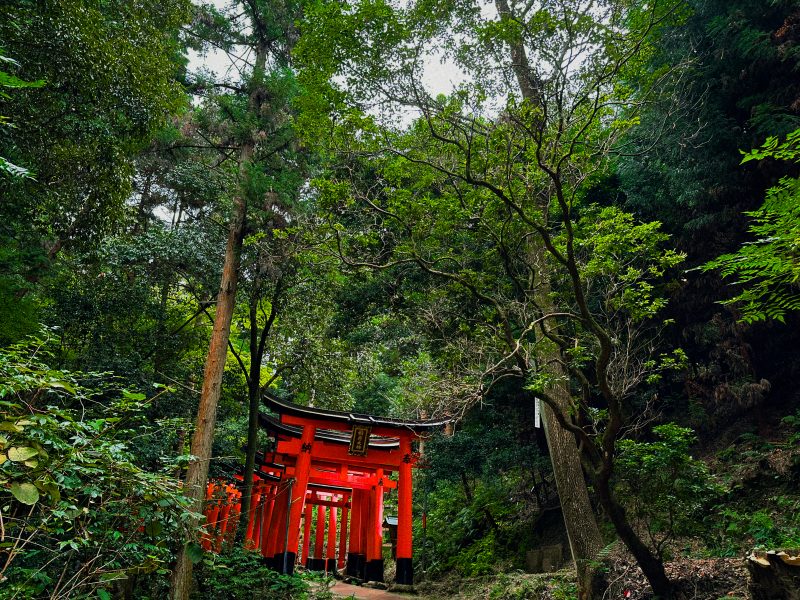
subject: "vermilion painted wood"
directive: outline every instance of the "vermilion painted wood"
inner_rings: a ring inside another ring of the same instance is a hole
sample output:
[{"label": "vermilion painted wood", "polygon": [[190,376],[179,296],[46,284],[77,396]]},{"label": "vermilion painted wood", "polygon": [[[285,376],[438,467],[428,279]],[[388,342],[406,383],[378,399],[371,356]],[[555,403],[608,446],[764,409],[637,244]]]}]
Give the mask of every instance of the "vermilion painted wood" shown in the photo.
[{"label": "vermilion painted wood", "polygon": [[277,514],[277,518],[273,520],[275,524],[273,531],[276,539],[274,551],[271,556],[280,556],[286,549],[286,516],[288,507],[287,504],[290,498],[288,488],[286,488],[282,493],[276,496],[275,503],[273,510],[273,514]]},{"label": "vermilion painted wood", "polygon": [[374,487],[364,493],[362,497],[362,513],[361,517],[362,525],[361,537],[362,551],[368,561],[374,552],[374,517],[373,517],[375,502],[375,489]]},{"label": "vermilion painted wood", "polygon": [[260,506],[261,497],[264,487],[259,481],[254,484],[248,515],[248,526],[245,537],[245,548],[251,548],[255,547],[254,536],[255,527],[258,519],[255,513],[258,506]]},{"label": "vermilion painted wood", "polygon": [[349,539],[349,553],[354,554],[358,554],[362,552],[361,538],[362,520],[362,501],[363,491],[356,489],[353,493],[351,500],[352,507],[351,512],[351,519]]},{"label": "vermilion painted wood", "polygon": [[215,500],[209,510],[207,516],[207,524],[206,528],[207,532],[203,539],[202,546],[204,549],[210,551],[212,548],[212,541],[216,536],[216,529],[220,510],[220,506]]},{"label": "vermilion painted wood", "polygon": [[[350,455],[346,446],[330,444],[326,446],[324,442],[316,442],[321,445],[320,451],[315,453],[315,461],[319,463],[329,463],[335,465],[346,464],[352,467],[384,468],[396,471],[402,460],[403,456],[399,450],[370,450],[368,457],[359,457]],[[298,456],[301,452],[302,440],[280,440],[277,445],[277,452],[283,454],[291,456]]]},{"label": "vermilion painted wood", "polygon": [[348,516],[349,512],[348,503],[349,499],[346,498],[344,507],[342,508],[340,520],[339,543],[338,561],[337,565],[339,569],[345,568],[346,561],[348,532]]},{"label": "vermilion painted wood", "polygon": [[332,507],[337,508],[343,508],[347,506],[347,502],[341,500],[337,501],[329,500],[323,500],[313,497],[307,496],[306,501],[306,506],[310,505],[315,506]]},{"label": "vermilion painted wood", "polygon": [[232,504],[231,505],[232,498],[230,493],[229,486],[225,485],[225,490],[226,496],[219,513],[218,528],[217,526],[218,531],[213,544],[214,552],[218,553],[221,552],[223,540],[228,526]]},{"label": "vermilion painted wood", "polygon": [[291,509],[289,515],[289,527],[288,548],[298,548],[300,519],[306,494],[310,471],[312,453],[314,445],[315,427],[311,425],[305,425],[300,441],[301,445],[295,463],[295,479],[292,489]]},{"label": "vermilion painted wood", "polygon": [[[352,424],[316,418],[308,418],[285,414],[280,416],[280,422],[288,425],[301,426],[312,425],[318,429],[350,432],[352,429]],[[416,437],[415,433],[404,426],[392,427],[377,425],[371,427],[371,435],[374,435],[388,438],[409,437]]]},{"label": "vermilion painted wood", "polygon": [[335,552],[336,548],[337,510],[336,506],[328,506],[328,528],[327,537],[326,560],[335,560],[336,556]]},{"label": "vermilion painted wood", "polygon": [[236,537],[241,515],[241,493],[239,491],[232,509],[229,526],[226,531],[225,543],[228,547],[232,547]]},{"label": "vermilion painted wood", "polygon": [[[266,531],[266,535],[262,536],[262,555],[269,559],[275,556],[277,552],[279,522],[281,509],[281,506],[285,505],[286,494],[285,490],[281,494],[277,488],[272,501],[272,508],[270,511],[270,519],[266,521],[269,525]],[[263,544],[264,540],[266,543],[265,547]]]},{"label": "vermilion painted wood", "polygon": [[382,559],[382,537],[383,515],[383,473],[380,469],[377,474],[379,480],[377,485],[370,492],[371,505],[369,530],[371,538],[368,542],[367,560],[378,560]]},{"label": "vermilion painted wood", "polygon": [[252,544],[255,549],[259,550],[262,537],[262,533],[266,528],[268,524],[268,520],[265,524],[264,518],[265,512],[265,504],[267,496],[263,487],[258,497],[258,502],[254,510],[250,516],[250,523],[252,523]]},{"label": "vermilion painted wood", "polygon": [[323,559],[323,551],[325,531],[325,508],[318,505],[317,510],[315,538],[314,559]]},{"label": "vermilion painted wood", "polygon": [[312,505],[307,502],[305,507],[304,514],[303,542],[301,555],[302,557],[302,564],[305,565],[308,563],[310,546],[311,521],[312,519]]},{"label": "vermilion painted wood", "polygon": [[[335,485],[348,488],[369,489],[377,483],[375,473],[379,467],[358,467],[359,470],[348,470],[347,479],[341,479],[341,475],[327,470],[318,470],[319,462],[316,457],[312,457],[312,468],[309,475],[309,485],[313,483]],[[288,455],[277,455],[282,460],[276,461],[284,465],[284,469],[280,471],[266,467],[261,467],[262,472],[278,476],[290,478],[296,476],[295,457]],[[386,479],[384,483],[385,489],[393,489],[398,485],[394,481]],[[384,471],[390,473],[396,470],[392,468]]]},{"label": "vermilion painted wood", "polygon": [[269,528],[272,520],[272,516],[275,508],[277,486],[271,485],[268,488],[269,492],[263,496],[263,502],[261,524],[262,522],[260,540],[258,540],[258,547],[263,557],[271,557],[268,547],[270,538],[272,534]]},{"label": "vermilion painted wood", "polygon": [[399,467],[398,504],[397,554],[397,558],[412,558],[412,526],[413,522],[412,509],[412,474],[411,451],[411,443],[409,439],[401,438],[401,451],[409,458],[408,462],[402,462]]}]

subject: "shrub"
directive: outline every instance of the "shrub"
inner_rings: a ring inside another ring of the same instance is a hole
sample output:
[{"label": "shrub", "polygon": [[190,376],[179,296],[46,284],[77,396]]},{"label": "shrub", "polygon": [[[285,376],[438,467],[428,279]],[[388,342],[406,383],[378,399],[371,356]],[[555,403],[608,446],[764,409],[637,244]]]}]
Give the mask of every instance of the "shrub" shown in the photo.
[{"label": "shrub", "polygon": [[198,600],[206,598],[225,598],[231,600],[252,600],[256,599],[273,600],[292,600],[308,598],[310,594],[310,585],[298,576],[283,575],[265,566],[262,558],[259,553],[237,547],[223,555],[207,554],[197,566],[195,573],[198,584],[197,591],[191,598]]},{"label": "shrub", "polygon": [[689,453],[690,446],[696,440],[692,430],[672,424],[663,424],[652,429],[658,440],[653,442],[620,441],[616,472],[619,496],[627,506],[631,518],[644,533],[654,550],[663,556],[668,542],[678,536],[699,534],[702,527],[702,516],[709,505],[722,494],[724,488],[714,480],[709,470],[704,463],[691,457]]},{"label": "shrub", "polygon": [[0,506],[4,535],[0,545],[5,555],[0,574],[5,579],[1,594],[18,597],[76,597],[90,594],[109,599],[114,587],[137,576],[153,572],[165,575],[172,557],[170,541],[184,536],[190,514],[178,480],[164,473],[147,471],[139,466],[132,451],[141,431],[138,420],[146,403],[145,394],[118,389],[109,374],[65,372],[48,367],[42,342],[36,340],[0,351]]}]

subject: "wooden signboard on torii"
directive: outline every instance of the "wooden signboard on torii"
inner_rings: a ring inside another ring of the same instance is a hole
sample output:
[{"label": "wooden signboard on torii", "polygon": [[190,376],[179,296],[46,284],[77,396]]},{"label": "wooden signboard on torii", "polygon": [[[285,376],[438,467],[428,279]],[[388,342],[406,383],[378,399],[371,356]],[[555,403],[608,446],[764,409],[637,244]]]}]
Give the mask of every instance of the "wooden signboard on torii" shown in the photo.
[{"label": "wooden signboard on torii", "polygon": [[[383,581],[382,535],[384,494],[391,489],[397,489],[398,497],[396,572],[396,583],[408,585],[413,584],[412,539],[412,470],[419,457],[412,451],[412,443],[422,435],[443,428],[447,420],[400,420],[346,412],[305,407],[269,398],[266,403],[277,417],[262,415],[261,425],[276,442],[275,451],[262,455],[258,471],[252,476],[258,479],[258,497],[253,493],[246,544],[253,549],[258,549],[276,570],[287,573],[293,572],[299,553],[303,563],[316,569],[345,566],[347,574],[369,581]],[[317,506],[316,534],[313,559],[309,556],[312,506]],[[393,473],[399,474],[396,482],[388,477]],[[321,546],[327,528],[327,546]]]}]

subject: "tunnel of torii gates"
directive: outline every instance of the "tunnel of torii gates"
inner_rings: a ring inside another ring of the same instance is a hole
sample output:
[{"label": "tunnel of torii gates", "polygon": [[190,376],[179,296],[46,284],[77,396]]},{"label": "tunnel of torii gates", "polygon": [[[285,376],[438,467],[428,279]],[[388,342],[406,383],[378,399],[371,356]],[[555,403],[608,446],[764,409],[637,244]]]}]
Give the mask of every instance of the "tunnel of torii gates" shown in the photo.
[{"label": "tunnel of torii gates", "polygon": [[[411,449],[413,440],[446,425],[447,420],[402,420],[306,407],[268,398],[265,403],[278,417],[260,414],[260,425],[275,441],[275,451],[258,454],[246,534],[244,538],[245,547],[261,553],[271,567],[282,573],[292,574],[297,562],[312,570],[334,572],[344,568],[347,575],[367,581],[384,581],[383,551],[384,493],[396,487],[398,494],[396,553],[396,584],[413,584],[412,540],[412,470],[420,456]],[[208,484],[206,505],[207,533],[202,541],[204,549],[219,552],[224,541],[232,542],[241,507],[241,475],[236,485],[214,482]],[[313,552],[311,556],[311,529],[315,505],[317,509]],[[397,482],[388,477],[394,472],[398,473]]]}]

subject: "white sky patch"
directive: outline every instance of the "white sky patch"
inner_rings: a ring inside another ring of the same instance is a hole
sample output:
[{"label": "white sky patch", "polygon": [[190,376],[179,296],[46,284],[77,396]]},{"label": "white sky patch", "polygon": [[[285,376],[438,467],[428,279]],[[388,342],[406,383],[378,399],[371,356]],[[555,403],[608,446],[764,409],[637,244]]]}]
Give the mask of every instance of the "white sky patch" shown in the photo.
[{"label": "white sky patch", "polygon": [[[218,81],[224,81],[234,83],[241,80],[241,73],[247,71],[247,63],[234,55],[214,48],[209,48],[202,54],[194,50],[188,50],[189,66],[191,72],[197,73],[204,71]],[[450,59],[444,58],[437,52],[427,56],[424,62],[424,73],[421,80],[426,90],[433,96],[441,94],[447,95],[453,92],[457,86],[467,80],[468,76]],[[492,3],[487,3],[481,8],[485,18],[492,18],[496,13]],[[229,0],[211,0],[211,4],[221,11],[230,5]]]}]

